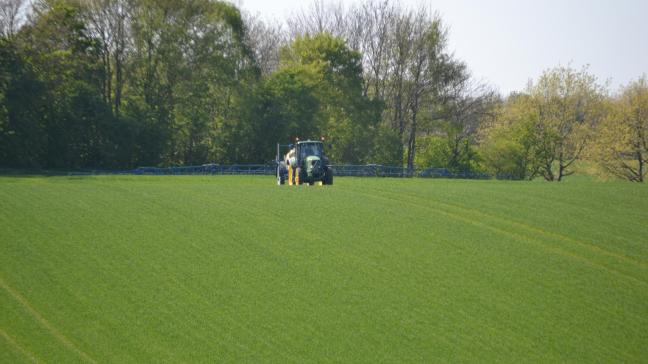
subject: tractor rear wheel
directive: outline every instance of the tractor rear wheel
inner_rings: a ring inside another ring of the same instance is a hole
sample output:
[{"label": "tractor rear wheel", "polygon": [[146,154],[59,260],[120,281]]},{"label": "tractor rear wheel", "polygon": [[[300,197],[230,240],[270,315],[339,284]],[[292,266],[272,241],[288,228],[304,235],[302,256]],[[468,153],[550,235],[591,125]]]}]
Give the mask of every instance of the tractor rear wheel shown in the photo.
[{"label": "tractor rear wheel", "polygon": [[333,183],[333,171],[330,169],[328,169],[325,174],[325,176],[323,180],[323,184],[326,185],[332,185]]}]

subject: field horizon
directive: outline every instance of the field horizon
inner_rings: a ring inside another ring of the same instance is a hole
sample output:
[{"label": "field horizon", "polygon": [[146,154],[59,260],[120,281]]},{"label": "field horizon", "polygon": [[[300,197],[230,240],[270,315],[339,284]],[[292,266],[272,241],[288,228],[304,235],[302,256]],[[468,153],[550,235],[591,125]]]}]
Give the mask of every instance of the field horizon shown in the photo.
[{"label": "field horizon", "polygon": [[0,185],[0,362],[476,362],[645,362],[648,358],[648,191],[647,185],[576,178],[557,183],[481,180],[358,178],[336,178],[334,186],[276,186],[272,176],[101,176],[79,177],[3,176]]}]

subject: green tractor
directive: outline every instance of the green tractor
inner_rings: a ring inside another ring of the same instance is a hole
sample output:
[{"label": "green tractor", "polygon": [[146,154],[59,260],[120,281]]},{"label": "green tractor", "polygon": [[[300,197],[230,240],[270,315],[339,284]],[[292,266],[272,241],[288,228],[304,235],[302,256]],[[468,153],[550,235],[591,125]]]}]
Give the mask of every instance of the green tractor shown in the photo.
[{"label": "green tractor", "polygon": [[[295,144],[285,145],[277,144],[277,154],[276,158],[277,166],[277,184],[282,185],[287,182],[290,185],[298,185],[305,184],[312,185],[316,184],[321,185],[333,185],[333,171],[329,164],[329,159],[325,156],[323,142],[319,141],[305,140],[307,141],[299,141]],[[281,151],[281,147],[288,147],[289,151],[282,158]]]}]

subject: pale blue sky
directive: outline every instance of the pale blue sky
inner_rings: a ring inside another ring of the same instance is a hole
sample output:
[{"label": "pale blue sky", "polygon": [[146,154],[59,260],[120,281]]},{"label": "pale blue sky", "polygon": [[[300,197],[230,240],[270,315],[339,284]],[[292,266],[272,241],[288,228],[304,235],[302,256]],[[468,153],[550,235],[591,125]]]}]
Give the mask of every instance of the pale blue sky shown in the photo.
[{"label": "pale blue sky", "polygon": [[[624,84],[648,72],[648,0],[563,0],[519,0],[493,0],[489,1],[467,0],[401,0],[401,4],[412,7],[424,4],[440,12],[442,18],[450,28],[450,47],[457,57],[467,62],[474,75],[495,87],[505,94],[511,91],[524,89],[529,78],[537,78],[543,70],[554,66],[570,64],[578,68],[586,64],[590,64],[590,71],[598,77],[601,82],[611,81],[611,91],[616,91],[620,84]],[[309,5],[311,1],[287,0],[235,0],[245,9],[269,19],[283,20],[293,12]],[[354,3],[360,0],[344,0],[346,4]]]}]

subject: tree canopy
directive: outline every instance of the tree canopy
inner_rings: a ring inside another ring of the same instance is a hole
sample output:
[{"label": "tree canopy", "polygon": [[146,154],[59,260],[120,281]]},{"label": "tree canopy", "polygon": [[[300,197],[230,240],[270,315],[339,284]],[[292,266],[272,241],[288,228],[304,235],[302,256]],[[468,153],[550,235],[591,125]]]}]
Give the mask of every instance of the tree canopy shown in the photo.
[{"label": "tree canopy", "polygon": [[439,15],[425,7],[407,9],[389,0],[368,0],[348,7],[317,2],[288,19],[285,27],[242,13],[230,2],[211,0],[163,1],[141,0],[40,0],[29,5],[25,0],[5,0],[0,10],[0,168],[98,168],[121,169],[145,165],[157,166],[214,163],[264,163],[273,158],[275,143],[302,138],[325,138],[332,163],[383,164],[416,169],[439,166],[454,171],[483,171],[508,178],[531,179],[539,175],[550,181],[560,181],[574,172],[581,159],[600,164],[607,173],[633,181],[644,181],[646,172],[646,77],[640,78],[613,96],[587,70],[561,66],[546,71],[525,90],[504,97],[472,77],[467,65],[448,51],[448,28]]}]

